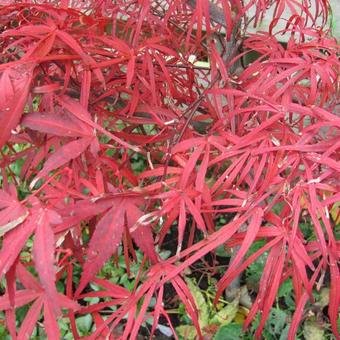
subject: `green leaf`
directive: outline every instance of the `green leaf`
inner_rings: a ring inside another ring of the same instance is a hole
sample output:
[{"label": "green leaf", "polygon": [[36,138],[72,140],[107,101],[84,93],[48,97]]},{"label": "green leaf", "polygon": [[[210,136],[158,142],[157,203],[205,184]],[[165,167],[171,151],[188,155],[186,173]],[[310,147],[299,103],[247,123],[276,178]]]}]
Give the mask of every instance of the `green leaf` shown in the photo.
[{"label": "green leaf", "polygon": [[314,304],[319,307],[322,309],[329,305],[329,297],[330,289],[326,287],[323,287],[320,292],[318,301]]},{"label": "green leaf", "polygon": [[308,340],[322,340],[325,338],[324,335],[324,330],[322,326],[314,319],[309,319],[304,322],[303,333],[305,339]]},{"label": "green leaf", "polygon": [[210,324],[224,325],[228,324],[232,321],[233,321],[236,315],[239,308],[239,296],[236,298],[230,303],[216,314],[215,314],[213,318],[211,319]]},{"label": "green leaf", "polygon": [[287,314],[283,311],[277,308],[273,308],[270,314],[270,317],[268,321],[270,323],[271,327],[271,332],[273,335],[280,334],[285,326],[287,322]]},{"label": "green leaf", "polygon": [[288,306],[288,310],[293,311],[295,311],[295,302],[292,296],[293,295],[288,295],[284,297],[285,304]]},{"label": "green leaf", "polygon": [[280,335],[280,336],[279,340],[286,340],[288,338],[288,334],[290,326],[289,323],[282,331]]},{"label": "green leaf", "polygon": [[89,313],[88,315],[83,316],[76,319],[76,324],[78,329],[81,334],[82,335],[86,335],[90,332],[92,325],[93,322],[92,317]]},{"label": "green leaf", "polygon": [[183,325],[176,328],[178,335],[187,340],[192,340],[196,339],[197,335],[197,332],[195,327],[190,325]]},{"label": "green leaf", "polygon": [[186,280],[188,287],[195,301],[199,314],[199,324],[202,330],[205,326],[209,325],[208,324],[209,318],[209,309],[206,301],[200,289],[191,279],[187,278],[184,280]]},{"label": "green leaf", "polygon": [[218,330],[213,339],[216,340],[236,340],[241,339],[242,330],[242,326],[238,324],[232,323],[227,324],[229,325],[224,325],[218,329]]},{"label": "green leaf", "polygon": [[100,298],[96,297],[86,297],[85,296],[84,301],[88,302],[89,306],[90,305],[96,304],[100,302]]},{"label": "green leaf", "polygon": [[163,250],[163,251],[159,253],[160,257],[164,260],[165,260],[170,257],[171,253],[171,251],[167,250]]},{"label": "green leaf", "polygon": [[224,245],[219,246],[216,250],[216,255],[222,257],[230,257],[230,254],[227,253],[224,247]]},{"label": "green leaf", "polygon": [[292,280],[291,279],[287,279],[289,280],[284,281],[281,285],[278,292],[278,297],[284,297],[288,295],[292,294],[293,290]]}]

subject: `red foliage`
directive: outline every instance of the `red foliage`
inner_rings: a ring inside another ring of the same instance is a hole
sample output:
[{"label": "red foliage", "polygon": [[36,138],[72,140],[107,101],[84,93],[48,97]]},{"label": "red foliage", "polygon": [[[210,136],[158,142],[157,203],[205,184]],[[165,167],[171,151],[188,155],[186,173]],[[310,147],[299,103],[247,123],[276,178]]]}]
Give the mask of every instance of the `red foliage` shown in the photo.
[{"label": "red foliage", "polygon": [[[246,8],[241,0],[219,1],[214,6],[206,0],[188,1],[75,1],[70,9],[67,1],[41,1],[37,4],[8,1],[0,9],[0,45],[1,51],[0,78],[0,144],[2,148],[0,162],[2,189],[0,193],[0,273],[6,280],[6,293],[0,297],[0,309],[6,312],[7,327],[13,338],[22,339],[31,334],[42,313],[47,337],[59,339],[57,319],[62,313],[69,318],[75,339],[79,337],[75,324],[76,315],[91,313],[97,327],[90,339],[113,334],[124,319],[125,327],[121,339],[134,339],[147,316],[154,317],[154,331],[160,316],[170,319],[162,303],[165,284],[169,282],[182,300],[200,335],[196,305],[181,275],[185,269],[221,245],[228,247],[240,246],[238,253],[219,282],[216,300],[233,280],[265,251],[268,255],[257,296],[246,321],[246,327],[260,311],[262,320],[256,334],[259,338],[280,285],[289,278],[293,280],[296,308],[289,335],[293,339],[307,302],[313,300],[313,291],[321,286],[327,273],[330,278],[330,300],[328,312],[334,334],[338,337],[337,322],[340,301],[339,270],[340,243],[335,234],[335,221],[329,215],[339,198],[339,70],[339,46],[329,33],[316,25],[316,18],[327,21],[328,5],[326,0],[315,0],[315,12],[310,11],[309,1],[252,0]],[[137,247],[146,255],[135,288],[131,291],[95,276],[122,243],[127,263]],[[255,24],[259,21],[272,1],[276,7],[269,32],[245,36],[238,24],[252,5],[256,5]],[[177,253],[167,260],[161,260],[159,254],[165,236],[173,226],[177,226]],[[292,15],[283,32],[289,38],[286,46],[278,42],[278,34],[271,33],[287,8]],[[241,57],[251,51],[257,51],[260,57],[243,69],[233,67]],[[30,308],[17,332],[14,309],[28,304]],[[302,219],[310,222],[315,238],[307,240],[299,226]],[[261,238],[266,244],[249,258],[244,257],[252,243]],[[228,213],[231,219],[226,225],[216,229],[216,219],[222,213]],[[136,155],[145,161],[145,170],[139,174],[132,165]],[[33,238],[32,258],[26,259],[22,253],[29,238]],[[80,265],[83,269],[78,287],[73,282],[73,268]],[[227,49],[221,54],[217,37],[224,29]],[[191,55],[210,62],[208,69],[191,62]],[[100,315],[105,306],[118,306],[105,320]],[[62,293],[57,291],[56,282],[66,278],[66,290]],[[85,297],[105,298],[96,304],[86,305]],[[23,162],[20,174],[14,174],[13,165],[19,160]],[[95,282],[102,290],[95,291],[88,285]],[[189,242],[183,243],[185,232],[190,232]],[[151,297],[156,297],[155,307],[149,308]],[[244,54],[238,53],[241,42]],[[33,266],[37,276],[29,272]]]}]

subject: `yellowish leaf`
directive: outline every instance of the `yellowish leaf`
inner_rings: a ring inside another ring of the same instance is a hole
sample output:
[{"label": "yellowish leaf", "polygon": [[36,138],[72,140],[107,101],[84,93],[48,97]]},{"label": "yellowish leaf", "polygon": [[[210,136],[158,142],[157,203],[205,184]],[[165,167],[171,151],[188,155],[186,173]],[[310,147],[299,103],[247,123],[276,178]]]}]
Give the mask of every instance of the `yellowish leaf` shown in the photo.
[{"label": "yellowish leaf", "polygon": [[183,325],[175,328],[178,334],[179,335],[185,339],[188,340],[195,340],[197,336],[197,332],[195,327],[190,325]]},{"label": "yellowish leaf", "polygon": [[239,309],[239,304],[240,294],[238,294],[238,296],[230,303],[229,304],[214,315],[210,322],[212,324],[217,324],[221,326],[225,325],[229,323],[234,320]]},{"label": "yellowish leaf", "polygon": [[314,319],[309,319],[304,322],[303,333],[305,339],[308,340],[323,340],[324,338],[324,330],[322,326]]},{"label": "yellowish leaf", "polygon": [[209,309],[206,301],[198,285],[193,282],[194,281],[189,278],[185,278],[186,282],[191,293],[193,297],[197,307],[199,315],[199,324],[202,330],[205,326],[209,325],[208,324],[209,318]]}]

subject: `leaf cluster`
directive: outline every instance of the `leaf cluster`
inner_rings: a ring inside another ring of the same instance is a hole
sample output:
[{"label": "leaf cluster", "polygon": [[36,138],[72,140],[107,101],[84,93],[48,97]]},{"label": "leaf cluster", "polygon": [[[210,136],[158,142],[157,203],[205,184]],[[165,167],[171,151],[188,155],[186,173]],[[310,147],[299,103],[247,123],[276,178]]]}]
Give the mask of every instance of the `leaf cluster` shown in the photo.
[{"label": "leaf cluster", "polygon": [[[150,338],[165,324],[177,338],[175,327],[164,302],[170,289],[182,302],[199,338],[203,337],[198,308],[185,276],[193,265],[210,255],[214,260],[205,270],[216,272],[216,248],[233,254],[227,268],[218,278],[215,304],[226,288],[248,268],[263,260],[255,297],[244,324],[245,329],[257,318],[256,339],[260,337],[280,289],[289,279],[294,289],[295,310],[287,332],[287,339],[293,339],[308,307],[322,287],[328,287],[327,316],[335,336],[339,337],[337,322],[340,302],[339,274],[339,128],[339,45],[327,29],[328,1],[314,0],[313,10],[308,1],[251,0],[246,7],[241,0],[219,1],[142,1],[8,1],[0,7],[0,238],[0,271],[5,289],[0,298],[0,310],[4,312],[8,331],[13,339],[29,338],[39,325],[49,339],[60,339],[60,318],[68,319],[74,338],[136,339],[141,329],[147,329]],[[271,4],[275,8],[268,32],[248,34],[249,25],[257,26]],[[123,268],[128,279],[115,280],[105,269],[107,262]],[[251,52],[258,57],[251,63],[243,63]],[[285,9],[291,12],[290,20],[281,19]],[[17,311],[26,307],[23,319],[18,320]],[[280,34],[287,37],[287,45],[280,44]],[[257,240],[260,245],[256,251],[248,251]],[[124,257],[124,267],[119,263],[118,252]],[[283,22],[284,29],[277,32],[278,24]]]}]

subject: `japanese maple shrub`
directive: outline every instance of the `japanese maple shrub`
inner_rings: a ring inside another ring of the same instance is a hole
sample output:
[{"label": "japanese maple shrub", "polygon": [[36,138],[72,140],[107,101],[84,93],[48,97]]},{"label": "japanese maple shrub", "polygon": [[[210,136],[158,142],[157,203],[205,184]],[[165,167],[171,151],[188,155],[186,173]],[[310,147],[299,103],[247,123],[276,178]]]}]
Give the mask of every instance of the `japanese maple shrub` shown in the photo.
[{"label": "japanese maple shrub", "polygon": [[[337,326],[340,298],[339,255],[339,147],[339,45],[327,29],[329,6],[327,0],[240,0],[192,1],[176,0],[52,1],[0,1],[0,148],[1,189],[0,194],[0,269],[3,290],[0,300],[6,327],[12,339],[28,339],[36,327],[42,327],[49,339],[61,339],[58,321],[68,319],[75,340],[80,337],[76,319],[90,314],[94,324],[88,338],[135,339],[147,319],[151,320],[150,335],[155,334],[159,323],[171,328],[174,338],[178,336],[164,303],[165,291],[171,289],[183,303],[199,338],[203,337],[196,304],[184,276],[187,269],[207,256],[213,259],[205,270],[214,271],[216,249],[235,252],[225,270],[218,278],[216,303],[229,285],[264,253],[266,258],[258,289],[244,324],[245,329],[259,313],[260,321],[255,336],[259,338],[281,285],[289,279],[293,283],[295,308],[288,335],[293,340],[306,309],[322,286],[329,287],[329,301],[326,314],[335,336],[339,338]],[[119,267],[118,252],[124,256],[127,274],[140,252],[144,255],[131,289],[100,273],[107,262]],[[249,33],[249,28],[258,26],[270,6],[272,18],[267,32]],[[160,255],[169,236],[176,242],[169,258],[163,260]],[[248,257],[250,246],[260,239],[262,246]],[[20,320],[17,311],[25,314]]]}]

